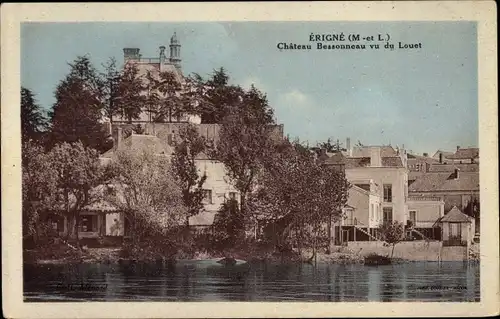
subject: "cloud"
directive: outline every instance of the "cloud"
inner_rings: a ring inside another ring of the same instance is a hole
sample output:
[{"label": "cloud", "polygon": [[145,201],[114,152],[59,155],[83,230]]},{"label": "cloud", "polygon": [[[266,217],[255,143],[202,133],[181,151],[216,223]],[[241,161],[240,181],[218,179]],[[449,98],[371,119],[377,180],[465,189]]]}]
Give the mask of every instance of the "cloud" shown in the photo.
[{"label": "cloud", "polygon": [[280,100],[285,103],[289,105],[290,107],[297,106],[302,106],[300,107],[308,106],[312,106],[311,104],[312,100],[309,96],[302,92],[297,89],[293,89],[293,90],[287,92],[280,96]]}]

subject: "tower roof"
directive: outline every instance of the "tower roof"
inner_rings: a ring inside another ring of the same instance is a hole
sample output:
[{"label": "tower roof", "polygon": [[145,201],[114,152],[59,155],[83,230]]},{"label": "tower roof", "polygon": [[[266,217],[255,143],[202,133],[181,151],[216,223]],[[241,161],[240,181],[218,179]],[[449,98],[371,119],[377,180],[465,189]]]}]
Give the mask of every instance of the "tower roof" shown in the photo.
[{"label": "tower roof", "polygon": [[176,35],[176,33],[175,31],[170,40],[171,45],[172,44],[179,44],[179,42]]}]

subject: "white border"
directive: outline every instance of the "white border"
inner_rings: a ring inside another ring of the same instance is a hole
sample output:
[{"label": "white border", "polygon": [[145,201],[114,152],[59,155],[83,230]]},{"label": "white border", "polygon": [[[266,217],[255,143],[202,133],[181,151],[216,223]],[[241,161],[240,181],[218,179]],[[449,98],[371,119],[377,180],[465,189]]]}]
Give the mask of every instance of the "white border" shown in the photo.
[{"label": "white border", "polygon": [[[1,110],[2,162],[2,272],[4,316],[10,318],[92,318],[169,317],[311,317],[368,316],[477,316],[498,314],[499,310],[498,166],[497,77],[496,9],[494,1],[436,1],[406,2],[309,2],[279,3],[275,2],[243,3],[117,3],[59,4],[55,3],[3,4],[1,8],[1,27],[2,106]],[[20,85],[20,23],[30,21],[60,22],[65,21],[161,21],[165,22],[210,21],[296,21],[448,21],[471,20],[478,22],[479,133],[481,154],[480,166],[481,206],[483,212],[481,222],[481,303],[475,303],[334,303],[270,303],[241,302],[199,303],[130,302],[124,303],[23,303],[22,288],[20,157],[19,89]]]}]

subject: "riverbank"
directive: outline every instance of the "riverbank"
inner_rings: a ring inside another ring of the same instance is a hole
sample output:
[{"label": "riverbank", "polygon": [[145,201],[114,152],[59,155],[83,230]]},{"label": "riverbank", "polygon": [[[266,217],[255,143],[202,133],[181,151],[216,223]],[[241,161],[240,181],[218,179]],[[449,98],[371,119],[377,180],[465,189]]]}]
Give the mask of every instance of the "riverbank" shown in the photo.
[{"label": "riverbank", "polygon": [[[303,249],[300,255],[296,250],[277,251],[268,247],[256,247],[241,249],[229,249],[223,252],[189,252],[181,251],[167,257],[161,254],[153,254],[146,252],[131,254],[122,247],[106,247],[77,249],[64,245],[54,245],[32,250],[24,250],[24,263],[31,264],[62,264],[85,263],[131,263],[172,262],[178,260],[197,260],[220,259],[228,257],[249,262],[294,263],[319,263],[342,264],[363,264],[368,255],[378,255],[384,257],[390,256],[391,248],[377,245],[358,244],[354,247],[337,246],[332,248],[330,254],[320,250],[314,257],[311,249]],[[391,259],[392,263],[400,263],[422,261],[467,261],[459,254],[463,254],[463,249],[459,247],[446,255],[440,250],[425,243],[411,243],[413,248],[403,254],[399,250],[395,250],[395,254]],[[472,245],[470,249],[470,261],[479,261],[479,245]]]}]

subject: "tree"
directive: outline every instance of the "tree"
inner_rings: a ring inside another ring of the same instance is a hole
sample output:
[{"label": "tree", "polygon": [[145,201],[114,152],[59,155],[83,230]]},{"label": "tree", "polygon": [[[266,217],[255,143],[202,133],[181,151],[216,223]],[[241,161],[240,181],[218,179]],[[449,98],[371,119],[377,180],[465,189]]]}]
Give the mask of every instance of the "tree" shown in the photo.
[{"label": "tree", "polygon": [[55,199],[54,197],[57,191],[57,175],[52,164],[50,155],[40,146],[29,140],[22,144],[22,196],[23,228],[23,236],[33,238],[35,243],[40,236],[40,229],[43,213],[47,211],[54,203]]},{"label": "tree", "polygon": [[187,209],[187,213],[185,221],[186,227],[189,227],[189,218],[198,214],[204,207],[202,202],[204,197],[203,186],[207,178],[205,172],[201,175],[196,164],[196,158],[206,150],[206,139],[199,135],[197,128],[193,125],[189,125],[179,131],[181,141],[175,145],[175,149],[172,158],[172,167],[174,175],[178,182],[181,188],[183,201]]},{"label": "tree", "polygon": [[103,100],[101,82],[96,70],[92,65],[88,57],[84,56],[78,58],[70,65],[71,69],[65,79],[60,82],[55,92],[56,100],[49,115],[50,115],[52,127],[52,143],[53,145],[59,142],[66,142],[70,143],[81,141],[84,146],[88,146],[96,149],[100,151],[106,151],[110,146],[109,135],[105,130],[101,122],[103,115]]},{"label": "tree", "polygon": [[244,216],[246,213],[246,196],[251,191],[257,175],[262,168],[262,164],[275,142],[272,137],[274,126],[273,127],[272,109],[268,106],[266,97],[254,88],[243,95],[239,105],[231,109],[228,114],[224,117],[220,130],[218,139],[213,152],[214,157],[223,163],[225,167],[227,175],[240,194],[240,210]]},{"label": "tree", "polygon": [[64,143],[58,144],[50,151],[48,159],[56,177],[56,202],[54,207],[67,217],[68,238],[76,239],[77,246],[79,243],[79,236],[78,231],[80,223],[80,213],[88,206],[101,199],[101,193],[95,189],[103,182],[103,171],[99,161],[98,152],[91,148],[85,146],[80,142],[74,143]]},{"label": "tree", "polygon": [[342,143],[338,142],[340,141],[338,140],[334,143],[332,143],[332,141],[329,137],[326,142],[324,142],[318,143],[318,147],[321,149],[323,149],[327,152],[337,152],[346,151],[346,149],[342,147]]},{"label": "tree", "polygon": [[296,241],[300,251],[302,244],[308,243],[312,246],[314,255],[319,244],[322,233],[331,218],[338,219],[342,217],[342,209],[347,201],[347,192],[349,185],[343,173],[323,167],[320,164],[306,147],[297,142],[292,143],[284,141],[274,149],[274,155],[266,164],[263,173],[259,177],[257,189],[252,193],[250,204],[252,208],[260,217],[271,225],[271,233],[276,234],[275,243],[279,246],[290,245],[292,240]]},{"label": "tree", "polygon": [[108,201],[124,214],[131,227],[132,240],[134,244],[139,243],[141,237],[158,234],[163,235],[168,231],[182,223],[186,214],[186,209],[182,201],[182,191],[172,174],[170,165],[167,158],[163,156],[159,156],[147,151],[137,154],[130,151],[119,151],[115,161],[107,168],[110,172],[111,179],[107,197]]},{"label": "tree", "polygon": [[46,130],[47,126],[47,120],[35,98],[35,96],[28,88],[21,87],[21,136],[23,143],[31,139],[33,140],[37,140],[40,138],[40,134]]},{"label": "tree", "polygon": [[143,106],[146,102],[146,97],[144,93],[145,86],[143,77],[139,75],[139,70],[136,64],[132,63],[127,63],[119,74],[118,79],[116,97],[116,105],[117,113],[127,120],[130,124],[133,120],[138,119],[143,111]]},{"label": "tree", "polygon": [[393,256],[395,245],[404,239],[404,228],[403,224],[397,221],[393,221],[395,222],[385,222],[380,229],[381,232],[384,239],[387,243],[392,244],[392,248],[391,257],[392,259]]},{"label": "tree", "polygon": [[238,203],[235,199],[230,199],[222,204],[214,218],[213,227],[217,249],[225,249],[234,246],[244,236],[245,224],[245,217],[241,213]]},{"label": "tree", "polygon": [[221,123],[223,119],[232,109],[241,105],[241,99],[244,94],[242,87],[229,84],[229,76],[223,67],[213,71],[209,78],[205,80],[198,74],[194,74],[187,79],[186,84],[187,89],[184,94],[184,98],[190,103],[186,104],[194,108],[193,113],[200,115],[202,124],[208,124]]},{"label": "tree", "polygon": [[183,108],[184,104],[182,101],[181,96],[182,85],[176,77],[174,73],[167,71],[165,72],[160,72],[156,77],[152,72],[148,72],[147,77],[149,94],[148,92],[148,105],[150,105],[150,111],[153,116],[152,120],[155,122],[166,122],[164,121],[172,122],[172,119],[180,117],[184,112]]}]

